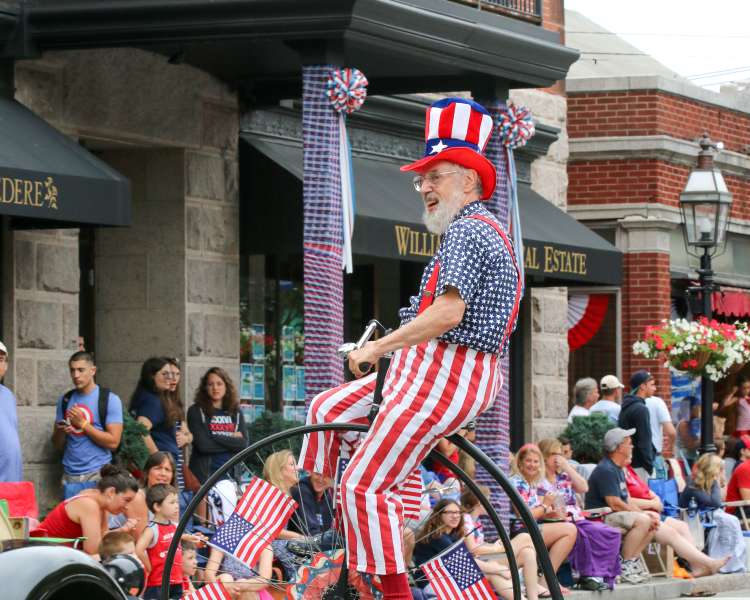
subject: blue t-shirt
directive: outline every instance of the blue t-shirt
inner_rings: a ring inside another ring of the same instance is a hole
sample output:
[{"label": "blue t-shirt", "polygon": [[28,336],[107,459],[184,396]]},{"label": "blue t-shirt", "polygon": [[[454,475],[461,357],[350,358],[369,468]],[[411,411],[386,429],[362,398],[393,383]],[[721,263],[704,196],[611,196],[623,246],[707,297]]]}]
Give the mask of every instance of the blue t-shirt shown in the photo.
[{"label": "blue t-shirt", "polygon": [[152,424],[152,428],[150,434],[158,450],[171,453],[177,462],[179,451],[176,439],[176,426],[174,422],[168,423],[166,417],[160,397],[157,395],[144,389],[139,389],[133,400],[131,406],[131,410],[136,418],[142,416],[148,419]]},{"label": "blue t-shirt", "polygon": [[[415,564],[419,566],[427,562],[451,546],[457,541],[449,535],[444,533],[438,537],[428,540],[423,540],[416,543],[413,552],[413,560]],[[415,582],[418,587],[422,588],[426,587],[428,581],[420,567],[415,571]]]},{"label": "blue t-shirt", "polygon": [[12,392],[5,386],[0,383],[0,482],[16,482],[23,481],[21,448],[18,433],[16,399]]},{"label": "blue t-shirt", "polygon": [[[97,471],[104,465],[112,461],[112,451],[95,444],[84,431],[66,435],[66,443],[63,458],[63,465],[65,473],[76,475]],[[89,422],[98,430],[104,431],[99,414],[98,403],[100,386],[96,385],[91,393],[85,395],[75,390],[68,403],[68,411],[74,407],[81,407],[85,413]],[[121,399],[110,391],[107,406],[106,424],[123,424]],[[57,401],[56,422],[61,421],[65,418],[62,413],[63,394]]]},{"label": "blue t-shirt", "polygon": [[607,507],[605,496],[611,496],[618,497],[626,503],[629,496],[626,483],[624,470],[613,462],[609,457],[605,457],[597,466],[589,477],[588,482],[589,488],[585,496],[585,507],[589,509]]}]

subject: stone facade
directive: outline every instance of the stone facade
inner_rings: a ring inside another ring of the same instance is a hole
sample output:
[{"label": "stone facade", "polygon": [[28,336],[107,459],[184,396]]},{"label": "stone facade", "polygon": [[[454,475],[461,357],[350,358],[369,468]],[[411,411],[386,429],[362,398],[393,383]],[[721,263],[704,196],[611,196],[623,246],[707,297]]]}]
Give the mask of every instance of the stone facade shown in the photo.
[{"label": "stone facade", "polygon": [[[133,49],[50,52],[43,59],[16,63],[17,99],[58,128],[78,140],[131,180],[133,195],[133,226],[95,230],[95,345],[99,382],[113,389],[126,404],[137,382],[141,361],[152,355],[177,356],[183,364],[183,394],[188,404],[201,375],[208,366],[222,366],[238,378],[239,323],[237,135],[239,116],[237,96],[204,72],[184,65],[169,65],[163,56]],[[3,249],[5,263],[14,267],[4,274],[3,323],[2,338],[9,347],[11,362],[6,382],[17,394],[26,478],[36,482],[42,513],[58,499],[59,460],[50,443],[56,398],[71,387],[66,360],[77,349],[80,321],[93,315],[79,315],[80,281],[78,230],[12,231]]]},{"label": "stone facade", "polygon": [[[525,406],[525,427],[524,438],[528,441],[537,441],[545,437],[556,436],[565,428],[568,408],[567,287],[540,287],[527,289],[527,300],[530,305],[521,323],[525,323],[524,337],[528,340],[525,352],[525,366],[527,380],[524,384],[524,397],[529,399]],[[535,160],[531,166],[531,185],[534,190],[558,207],[565,210],[567,205],[567,171],[568,143],[566,121],[566,100],[563,96],[537,90],[513,90],[510,96],[515,103],[528,106],[537,121],[560,129],[558,140],[551,145],[546,155]]]}]

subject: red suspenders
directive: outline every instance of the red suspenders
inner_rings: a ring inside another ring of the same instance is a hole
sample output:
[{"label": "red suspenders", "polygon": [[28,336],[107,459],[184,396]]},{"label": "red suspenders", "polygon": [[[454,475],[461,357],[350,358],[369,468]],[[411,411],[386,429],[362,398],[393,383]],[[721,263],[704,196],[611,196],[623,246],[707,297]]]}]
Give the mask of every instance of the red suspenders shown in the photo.
[{"label": "red suspenders", "polygon": [[[517,283],[513,309],[509,318],[499,350],[503,348],[514,327],[520,306],[522,287],[521,274],[514,251],[513,247],[503,229],[493,220],[483,215],[470,215],[465,218],[473,218],[484,222],[493,227],[502,239],[511,257],[515,269],[517,273]],[[422,293],[417,314],[421,314],[425,310],[434,302],[435,294],[440,268],[440,262],[436,261],[435,265]]]}]

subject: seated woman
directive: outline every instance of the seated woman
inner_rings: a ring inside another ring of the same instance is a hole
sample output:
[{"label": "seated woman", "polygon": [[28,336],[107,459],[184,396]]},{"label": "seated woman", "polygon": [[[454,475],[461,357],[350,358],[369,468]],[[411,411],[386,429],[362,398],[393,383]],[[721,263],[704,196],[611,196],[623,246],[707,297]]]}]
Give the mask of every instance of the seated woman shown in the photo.
[{"label": "seated woman", "polygon": [[[488,555],[505,554],[505,549],[502,542],[486,543],[480,518],[488,513],[474,493],[467,489],[461,495],[461,505],[464,512],[464,521],[466,542],[472,553],[478,560],[484,560]],[[536,553],[530,536],[527,532],[516,536],[510,541],[517,567],[523,570],[523,576],[528,600],[537,600],[540,593],[537,577]],[[490,491],[488,487],[480,485],[479,489],[484,496],[489,498]],[[507,559],[500,559],[500,564],[507,564]],[[547,590],[541,590],[542,595],[548,594]]]},{"label": "seated woman", "polygon": [[273,554],[269,546],[264,549],[254,569],[251,569],[237,559],[230,555],[226,555],[219,549],[212,547],[204,570],[204,582],[209,583],[220,581],[226,584],[233,583],[230,590],[236,600],[273,600],[268,590],[272,575],[272,568]]},{"label": "seated woman", "polygon": [[573,522],[577,529],[576,541],[570,556],[571,568],[580,575],[579,586],[590,591],[601,591],[614,588],[615,579],[620,573],[620,554],[621,534],[619,530],[596,521],[590,521],[584,518],[576,497],[576,493],[583,494],[588,490],[588,484],[566,460],[562,452],[562,445],[557,439],[543,439],[538,444],[545,460],[545,475],[536,489],[541,496],[554,492],[564,499],[564,509],[552,514],[561,514]]},{"label": "seated woman", "polygon": [[[574,524],[564,521],[565,516],[563,512],[557,513],[557,503],[560,502],[560,508],[564,510],[564,505],[557,499],[561,497],[555,492],[539,495],[538,488],[545,478],[544,458],[539,448],[533,444],[526,444],[519,449],[514,466],[514,474],[509,478],[529,508],[533,516],[538,523],[555,572],[569,556],[576,542],[578,530]],[[511,538],[527,531],[520,519],[511,517]],[[568,591],[561,586],[563,592]]]},{"label": "seated woman", "polygon": [[[461,509],[456,501],[449,499],[443,499],[438,501],[424,524],[417,532],[413,555],[414,562],[418,565],[426,563],[464,537],[465,526]],[[496,563],[484,561],[478,561],[478,565],[493,588],[503,599],[512,600],[513,596],[512,584],[509,578],[508,569]],[[421,575],[416,578],[417,585],[421,588],[427,587],[428,582],[425,576]]]},{"label": "seated woman", "polygon": [[719,571],[724,573],[744,571],[746,563],[746,548],[739,520],[733,515],[726,513],[721,507],[725,491],[723,462],[718,455],[710,453],[700,456],[695,465],[692,483],[686,487],[680,496],[679,502],[680,508],[688,508],[694,499],[699,511],[710,511],[714,527],[709,530],[707,543],[708,555],[713,558],[719,558],[729,555],[731,559]]},{"label": "seated woman", "polygon": [[[299,473],[296,461],[292,451],[287,449],[276,452],[268,456],[264,464],[263,479],[270,483],[285,493],[289,495],[293,486],[299,484]],[[281,563],[285,578],[289,580],[295,576],[297,567],[296,558],[287,548],[287,541],[303,539],[303,534],[283,528],[277,539],[273,540],[271,545],[274,557]]]},{"label": "seated woman", "polygon": [[136,541],[148,524],[152,516],[146,505],[145,492],[149,487],[158,484],[166,484],[176,487],[176,467],[172,453],[159,451],[151,455],[144,464],[140,488],[134,499],[130,502],[122,513],[118,515],[109,515],[109,529],[128,531]]},{"label": "seated woman", "polygon": [[94,489],[87,489],[57,505],[37,528],[30,533],[30,537],[46,537],[71,539],[85,537],[82,546],[83,551],[98,559],[98,551],[102,537],[108,530],[107,514],[121,514],[138,493],[138,483],[125,469],[112,465],[104,465],[101,470],[101,478]]},{"label": "seated woman", "polygon": [[[726,564],[730,557],[726,555],[720,559],[713,559],[697,549],[688,525],[683,521],[666,516],[661,522],[653,537],[654,542],[671,546],[676,554],[689,563],[691,573],[695,578],[715,574]],[[629,464],[625,468],[626,485],[632,502],[640,509],[646,511],[651,511],[661,514],[663,509],[662,503],[658,496],[641,480]]]}]

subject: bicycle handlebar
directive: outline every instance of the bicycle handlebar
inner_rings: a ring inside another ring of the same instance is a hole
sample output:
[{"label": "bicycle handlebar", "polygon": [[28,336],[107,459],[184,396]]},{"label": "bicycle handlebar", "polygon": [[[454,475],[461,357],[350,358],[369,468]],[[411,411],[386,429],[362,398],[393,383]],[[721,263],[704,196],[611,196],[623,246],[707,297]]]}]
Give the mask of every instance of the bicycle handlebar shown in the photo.
[{"label": "bicycle handlebar", "polygon": [[[375,332],[378,328],[385,333],[386,329],[381,323],[375,319],[372,319],[367,325],[363,333],[357,341],[356,343],[346,343],[339,347],[337,351],[340,357],[344,360],[346,360],[351,352],[364,346],[372,337]],[[358,367],[361,372],[366,373],[371,369],[372,364],[368,362],[359,363]]]}]

